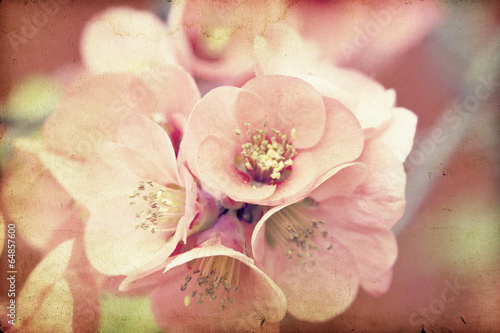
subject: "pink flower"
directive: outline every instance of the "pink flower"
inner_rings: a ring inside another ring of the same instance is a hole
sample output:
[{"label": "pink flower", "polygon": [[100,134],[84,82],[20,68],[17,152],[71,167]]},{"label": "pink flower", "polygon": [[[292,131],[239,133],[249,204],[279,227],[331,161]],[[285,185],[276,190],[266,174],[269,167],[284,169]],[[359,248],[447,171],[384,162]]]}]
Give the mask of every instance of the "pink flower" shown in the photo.
[{"label": "pink flower", "polygon": [[397,253],[397,244],[391,229],[403,214],[405,203],[404,197],[405,179],[402,164],[381,144],[372,140],[366,146],[357,164],[343,169],[322,184],[305,199],[297,203],[271,208],[258,223],[253,234],[252,247],[257,265],[277,283],[286,295],[289,313],[301,320],[316,321],[325,321],[344,311],[354,299],[360,285],[371,294],[377,296],[386,292],[392,280],[391,268],[395,261]]},{"label": "pink flower", "polygon": [[[360,286],[373,295],[379,295],[387,291],[391,282],[391,268],[396,258],[397,251],[396,242],[391,229],[403,214],[405,205],[404,194],[406,178],[402,164],[411,150],[416,126],[416,116],[406,109],[395,107],[395,91],[385,89],[378,83],[356,72],[330,67],[323,67],[321,72],[311,64],[306,71],[315,75],[297,74],[310,83],[325,96],[325,100],[338,100],[356,115],[364,132],[365,143],[361,156],[350,165],[324,181],[301,201],[297,199],[293,205],[284,204],[270,209],[258,223],[253,234],[252,243],[253,254],[258,265],[280,286],[287,297],[288,311],[299,319],[313,321],[325,321],[344,311],[354,299]],[[276,62],[263,63],[273,74],[282,71],[288,74],[298,70],[289,64]]]},{"label": "pink flower", "polygon": [[147,116],[155,121],[166,130],[177,148],[183,132],[187,117],[200,96],[199,92],[193,79],[181,67],[169,65],[161,67],[155,69],[154,74],[148,75],[149,71],[144,71],[139,75],[124,73],[110,73],[98,75],[88,75],[81,78],[63,97],[57,109],[45,122],[43,128],[43,137],[49,150],[82,160],[98,145],[103,142],[115,140],[117,126],[121,120],[136,114]]},{"label": "pink flower", "polygon": [[152,121],[140,116],[127,118],[117,131],[117,143],[109,142],[101,144],[87,159],[84,163],[71,162],[60,156],[45,154],[42,158],[58,180],[73,197],[87,208],[90,214],[85,229],[85,244],[87,256],[94,267],[100,272],[107,275],[127,275],[159,265],[174,251],[180,240],[185,242],[189,233],[198,231],[213,222],[212,215],[218,213],[212,198],[198,190],[191,176],[182,166],[178,166],[171,141],[163,129]]},{"label": "pink flower", "polygon": [[[405,205],[404,194],[406,177],[402,165],[411,150],[416,127],[416,116],[407,109],[395,107],[395,94],[393,90],[386,90],[382,85],[358,72],[333,67],[315,60],[314,56],[303,52],[299,58],[282,60],[290,48],[304,43],[299,39],[289,38],[294,35],[285,30],[274,30],[274,36],[295,42],[276,49],[264,40],[260,41],[261,50],[258,69],[258,75],[278,74],[295,75],[312,84],[322,95],[340,102],[353,112],[363,129],[365,141],[362,154],[353,165],[343,169],[313,190],[305,200],[289,205],[283,205],[270,209],[256,226],[252,241],[252,247],[256,262],[283,290],[287,298],[289,312],[300,319],[312,321],[324,321],[344,311],[354,299],[360,286],[373,295],[379,295],[387,291],[391,282],[391,269],[397,254],[396,243],[391,228],[402,216]],[[329,281],[328,288],[323,285],[324,281]]]},{"label": "pink flower", "polygon": [[[215,81],[220,84],[241,85],[253,76],[254,56],[258,55],[259,50],[254,48],[255,40],[267,34],[270,29],[279,28],[292,29],[308,44],[308,48],[317,50],[322,59],[337,65],[347,65],[357,68],[372,71],[420,42],[439,22],[443,15],[441,7],[434,1],[405,4],[394,2],[311,1],[248,1],[232,2],[199,0],[174,2],[168,18],[169,26],[173,34],[180,61],[195,76],[204,80]],[[280,41],[272,40],[273,45],[280,47]],[[294,56],[295,51],[287,56]]]},{"label": "pink flower", "polygon": [[253,260],[244,254],[244,242],[243,227],[237,219],[228,215],[223,215],[212,228],[200,234],[196,247],[174,257],[167,266],[162,277],[163,282],[158,285],[151,295],[151,307],[156,321],[160,327],[170,332],[233,331],[279,331],[279,322],[285,315],[286,303],[283,293],[270,278],[254,265]]},{"label": "pink flower", "polygon": [[[7,218],[17,221],[21,234],[27,235],[27,241],[38,249],[49,250],[64,240],[83,232],[82,223],[86,221],[87,214],[84,206],[74,200],[58,182],[40,159],[40,155],[48,152],[60,154],[61,157],[83,161],[95,147],[104,142],[116,140],[117,128],[120,121],[135,114],[141,114],[153,119],[168,133],[177,150],[190,111],[199,98],[199,92],[192,78],[182,68],[175,66],[156,68],[155,77],[139,76],[124,73],[118,74],[87,75],[78,79],[65,93],[55,112],[46,121],[43,126],[43,140],[17,139],[14,145],[14,152],[3,177],[1,187],[2,194],[1,199]],[[40,230],[40,224],[46,226]]]},{"label": "pink flower", "polygon": [[286,8],[282,1],[269,1],[265,0],[232,2],[198,0],[172,2],[168,19],[169,28],[174,35],[175,43],[181,64],[196,77],[205,80],[217,81],[222,84],[235,84],[240,85],[253,76],[253,61],[252,54],[254,38],[264,32],[267,26],[281,20],[285,14]]},{"label": "pink flower", "polygon": [[364,136],[357,120],[350,111],[336,100],[324,97],[309,84],[297,78],[280,76],[264,76],[250,80],[242,88],[226,87],[216,88],[202,98],[190,116],[181,148],[190,169],[208,189],[227,196],[236,201],[265,205],[274,205],[292,201],[297,198],[303,197],[325,177],[330,176],[358,157],[363,147]]}]

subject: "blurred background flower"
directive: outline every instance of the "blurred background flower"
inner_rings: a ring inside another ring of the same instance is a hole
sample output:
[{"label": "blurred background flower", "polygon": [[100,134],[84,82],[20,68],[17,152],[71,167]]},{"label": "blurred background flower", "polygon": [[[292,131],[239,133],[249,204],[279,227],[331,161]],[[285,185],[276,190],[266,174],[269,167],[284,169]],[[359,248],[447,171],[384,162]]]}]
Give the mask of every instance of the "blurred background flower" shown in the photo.
[{"label": "blurred background flower", "polygon": [[[500,83],[500,5],[496,2],[437,2],[425,0],[401,3],[395,12],[376,3],[338,1],[332,6],[326,1],[286,2],[289,23],[313,44],[318,42],[326,54],[343,54],[341,46],[351,43],[352,58],[332,62],[355,67],[397,92],[397,104],[418,114],[417,139],[405,164],[408,175],[407,208],[404,218],[394,227],[398,245],[398,257],[393,268],[393,283],[385,295],[375,298],[362,291],[345,312],[325,323],[304,322],[287,315],[280,325],[283,332],[350,331],[495,331],[500,325],[500,191],[499,129]],[[105,3],[61,0],[36,1],[0,1],[0,158],[3,188],[11,188],[11,201],[5,203],[6,190],[1,191],[4,226],[21,219],[22,209],[12,210],[11,205],[27,206],[27,213],[50,202],[69,208],[62,213],[72,224],[75,213],[70,200],[62,195],[57,184],[38,167],[40,163],[26,152],[12,153],[11,141],[18,137],[38,137],[43,120],[56,109],[63,91],[84,65],[80,50],[80,40],[84,27],[95,15],[112,6],[126,6],[149,11],[165,21],[170,7],[166,1],[110,0]],[[68,330],[95,331],[98,324],[101,331],[159,332],[149,310],[149,299],[103,293],[98,297],[102,322],[83,325],[70,327],[48,321],[49,314],[56,310],[43,308],[49,298],[61,300],[64,304],[80,304],[78,286],[87,278],[74,278],[82,274],[71,261],[72,245],[66,242],[54,249],[46,246],[49,229],[57,226],[44,224],[17,234],[17,291],[27,290],[17,298],[20,303],[35,299],[41,310],[29,317],[48,325],[46,331]],[[0,284],[1,323],[5,326],[8,285],[5,281]],[[3,277],[8,258],[4,249],[0,262]],[[50,189],[41,194],[35,176]],[[56,277],[49,283],[41,276],[49,273]],[[394,23],[386,20],[385,12],[395,15]],[[381,30],[370,40],[369,28]],[[362,47],[354,43],[366,40],[365,35],[371,42]],[[92,283],[109,284],[92,275]],[[25,179],[21,176],[25,169],[34,171]],[[99,308],[93,302],[98,296],[92,295],[92,309]],[[51,249],[55,254],[40,259]],[[68,308],[67,317],[77,312]],[[11,185],[13,176],[19,187]],[[7,183],[5,174],[13,175]],[[21,190],[25,196],[16,196]],[[385,43],[386,49],[377,48]]]}]

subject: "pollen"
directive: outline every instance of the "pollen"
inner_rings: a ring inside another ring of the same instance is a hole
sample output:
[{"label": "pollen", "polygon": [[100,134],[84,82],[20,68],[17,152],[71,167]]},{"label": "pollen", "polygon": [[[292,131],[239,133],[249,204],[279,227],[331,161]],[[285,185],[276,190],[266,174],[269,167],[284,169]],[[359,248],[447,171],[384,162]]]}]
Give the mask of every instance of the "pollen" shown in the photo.
[{"label": "pollen", "polygon": [[299,203],[291,205],[271,215],[266,224],[266,240],[270,247],[274,248],[278,246],[282,248],[287,258],[291,260],[298,260],[301,266],[305,267],[308,261],[312,265],[316,265],[316,261],[314,257],[315,253],[323,249],[328,251],[332,249],[332,245],[327,242],[328,231],[324,230],[325,221],[313,218],[308,210],[317,206],[317,203],[310,198],[306,198],[305,200]]},{"label": "pollen", "polygon": [[218,301],[220,304],[220,310],[223,311],[227,305],[233,303],[233,296],[238,292],[238,288],[240,268],[240,264],[238,260],[225,256],[215,256],[196,259],[189,264],[190,268],[190,273],[186,275],[185,282],[180,288],[183,293],[189,288],[190,289],[184,299],[185,306],[190,306],[192,298],[198,297],[197,304],[202,304],[206,301],[211,302]]},{"label": "pollen", "polygon": [[171,184],[166,186],[160,185],[152,181],[140,181],[136,190],[129,195],[132,205],[142,201],[146,208],[136,213],[136,217],[141,221],[135,226],[144,230],[149,230],[153,233],[157,231],[175,231],[179,221],[185,212],[185,207],[186,193],[185,189],[174,184]]},{"label": "pollen", "polygon": [[[297,153],[291,142],[295,137],[297,131],[293,127],[289,137],[276,129],[267,130],[267,129],[259,129],[252,132],[251,127],[251,123],[246,122],[247,129],[246,134],[249,140],[241,146],[242,150],[240,154],[244,159],[237,159],[241,165],[237,165],[241,171],[245,172],[255,181],[260,183],[271,184],[284,181],[290,173],[293,162],[293,158]],[[237,135],[241,134],[241,130],[235,130]],[[268,126],[268,122],[264,122],[264,128]]]}]

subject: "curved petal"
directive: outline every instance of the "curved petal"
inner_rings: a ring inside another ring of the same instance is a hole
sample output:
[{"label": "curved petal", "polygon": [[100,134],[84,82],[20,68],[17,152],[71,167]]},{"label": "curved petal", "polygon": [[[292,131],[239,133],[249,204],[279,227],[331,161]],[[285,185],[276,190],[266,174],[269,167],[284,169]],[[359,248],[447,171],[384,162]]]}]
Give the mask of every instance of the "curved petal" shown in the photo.
[{"label": "curved petal", "polygon": [[[440,20],[444,7],[433,1],[403,3],[390,1],[382,2],[360,2],[338,1],[336,2],[315,2],[309,3],[297,2],[290,6],[286,20],[298,27],[302,35],[305,39],[313,41],[320,47],[324,55],[337,63],[364,68],[372,69],[376,66],[387,61],[397,54],[406,50],[417,44]],[[336,43],[330,43],[333,39]]]},{"label": "curved petal", "polygon": [[139,181],[151,180],[160,184],[168,184],[169,180],[165,174],[152,163],[137,152],[117,143],[108,142],[103,144],[84,162],[75,162],[54,154],[44,151],[40,153],[41,160],[58,181],[75,200],[82,203],[91,210],[94,204],[125,194],[130,194],[136,189]]},{"label": "curved petal", "polygon": [[297,30],[288,25],[281,22],[275,23],[268,25],[265,32],[255,38],[253,52],[256,65],[255,71],[257,76],[264,75],[286,75],[300,77],[300,75],[313,74],[317,69],[318,73],[323,65],[319,57],[319,49],[312,43],[302,38]]},{"label": "curved petal", "polygon": [[286,180],[276,185],[276,189],[272,195],[268,198],[261,197],[255,201],[248,199],[238,201],[244,201],[246,202],[272,206],[277,205],[281,205],[287,203],[294,202],[308,195],[317,177],[318,171],[312,153],[305,151],[307,152],[300,152],[293,161],[292,171]]},{"label": "curved petal", "polygon": [[[242,254],[219,245],[214,245],[192,250],[184,254],[184,258],[172,263],[165,274],[165,282],[153,291],[151,298],[151,306],[156,320],[160,327],[171,332],[223,331],[227,330],[236,331],[267,331],[270,325],[275,328],[274,324],[278,322],[284,317],[286,309],[286,303],[284,295],[275,283]],[[238,283],[238,291],[231,290],[226,294],[215,291],[216,297],[211,301],[207,294],[200,298],[198,293],[193,296],[198,284],[193,280],[183,292],[181,288],[186,282],[186,277],[191,271],[185,263],[190,260],[203,257],[209,257],[214,255],[225,256],[239,262]],[[221,301],[227,296],[226,301]]]},{"label": "curved petal", "polygon": [[260,76],[249,81],[241,88],[250,91],[260,98],[264,105],[272,109],[272,114],[268,115],[270,128],[275,128],[287,134],[294,128],[296,133],[293,142],[294,148],[303,149],[311,147],[318,143],[324,133],[326,116],[325,109],[321,96],[312,86],[304,81],[294,77],[278,76]]},{"label": "curved petal", "polygon": [[[64,274],[69,264],[75,240],[69,240],[59,245],[44,258],[35,268],[31,273],[25,283],[20,293],[16,303],[18,305],[16,325],[26,325],[38,315],[50,313],[50,310],[55,310],[49,305],[58,304],[56,299],[62,299],[67,302],[66,317],[64,322],[60,322],[56,315],[48,325],[47,329],[62,329],[61,324],[68,329],[67,320],[71,323],[71,319],[73,312],[73,302],[69,287],[64,278]],[[49,300],[52,304],[48,303]]]},{"label": "curved petal", "polygon": [[[322,185],[314,189],[309,195],[312,198],[318,202],[334,196],[343,196],[347,197],[351,196],[357,187],[363,182],[367,175],[367,164],[359,163],[344,165],[340,170],[334,169],[336,173],[327,175],[328,178],[324,181],[319,182]],[[315,185],[319,184],[317,181]]]},{"label": "curved petal", "polygon": [[[165,65],[146,69],[137,74],[151,91],[156,98],[156,111],[164,114],[169,122],[173,122],[173,114],[181,114],[186,121],[193,108],[200,98],[200,93],[195,81],[187,71],[180,66],[174,65]],[[179,130],[184,131],[183,127]]]},{"label": "curved petal", "polygon": [[[287,299],[288,312],[299,319],[310,321],[325,321],[344,311],[354,299],[357,293],[359,282],[356,265],[353,265],[354,256],[347,248],[338,243],[332,242],[330,236],[326,238],[313,233],[310,239],[318,248],[305,252],[289,244],[284,244],[279,241],[275,242],[269,242],[267,233],[271,232],[266,225],[271,222],[266,219],[279,209],[272,209],[273,213],[268,212],[261,220],[255,230],[252,240],[252,247],[256,261],[266,274],[270,276],[283,291]],[[290,256],[288,250],[294,247],[294,251]],[[301,257],[292,254],[297,252]]]},{"label": "curved petal", "polygon": [[417,117],[414,113],[404,108],[394,108],[392,111],[393,115],[389,125],[382,133],[380,136],[376,137],[376,140],[379,140],[385,144],[402,164],[412,149],[414,136],[416,131]]},{"label": "curved petal", "polygon": [[[397,243],[393,233],[389,230],[384,230],[372,228],[362,228],[357,226],[347,230],[343,227],[329,227],[329,233],[332,233],[336,242],[346,247],[353,254],[355,264],[357,267],[360,279],[364,280],[377,276],[391,268],[394,264],[397,257]],[[333,212],[329,210],[331,224],[344,217],[336,215],[335,220],[331,218]],[[318,216],[325,218],[325,215],[318,213]]]},{"label": "curved petal", "polygon": [[364,130],[377,128],[389,120],[392,115],[391,111],[395,101],[395,94],[393,90],[385,90],[383,86],[374,80],[362,73],[352,70],[343,69],[331,66],[326,68],[322,73],[317,73],[316,76],[305,76],[301,78],[313,85],[324,96],[338,100],[354,113],[360,124]]},{"label": "curved petal", "polygon": [[97,76],[88,76],[83,79],[64,96],[57,109],[45,122],[42,129],[43,138],[49,149],[80,159],[86,158],[96,146],[105,141],[114,141],[117,127],[123,119],[136,114],[151,115],[154,111],[155,103],[147,103],[136,100],[139,96],[135,93],[140,85],[142,99],[151,99],[152,93],[139,78],[129,74],[106,74]]},{"label": "curved petal", "polygon": [[235,130],[239,129],[243,131],[245,129],[237,127],[244,125],[238,123],[236,119],[239,112],[246,109],[258,111],[264,109],[262,103],[252,94],[246,91],[233,87],[220,87],[212,90],[199,101],[193,110],[188,120],[187,128],[182,141],[179,154],[187,161],[189,167],[194,174],[198,176],[197,155],[198,148],[205,138],[211,135],[228,141],[232,143],[230,146],[232,149],[240,145],[240,138],[236,135]]},{"label": "curved petal", "polygon": [[179,232],[180,236],[184,243],[187,243],[188,229],[200,210],[198,203],[198,195],[199,191],[198,186],[190,172],[189,172],[185,166],[181,165],[180,168],[181,181],[179,185],[185,188],[186,193],[185,210],[184,216],[181,219],[178,224],[177,232]]},{"label": "curved petal", "polygon": [[113,8],[98,15],[84,29],[81,42],[82,58],[87,67],[94,73],[113,72],[131,72],[165,63],[175,63],[175,58],[166,27],[160,19],[149,12],[136,10],[131,8],[123,7],[119,8]]},{"label": "curved petal", "polygon": [[141,221],[135,216],[143,207],[136,205],[131,205],[127,193],[125,195],[103,202],[92,208],[85,231],[85,245],[87,256],[93,266],[101,273],[107,275],[126,275],[138,269],[159,256],[165,259],[174,251],[180,239],[179,234],[174,234],[175,230],[171,231],[169,239],[163,232],[153,232],[137,227]]},{"label": "curved petal", "polygon": [[163,170],[167,175],[170,182],[180,183],[180,176],[178,171],[176,158],[173,146],[171,140],[162,128],[152,121],[142,116],[132,116],[123,121],[122,125],[118,127],[117,142],[139,152],[156,165],[159,170]]},{"label": "curved petal", "polygon": [[318,177],[332,168],[341,164],[354,161],[362,152],[364,144],[364,135],[358,121],[350,111],[343,105],[339,102],[333,99],[324,97],[323,99],[327,110],[326,125],[324,134],[318,144],[312,148],[307,150],[311,155],[311,160],[316,164]]},{"label": "curved petal", "polygon": [[374,296],[380,296],[386,293],[389,289],[391,285],[393,278],[393,274],[392,269],[390,269],[377,276],[372,276],[364,278],[361,282],[361,285],[365,291],[369,293]]}]

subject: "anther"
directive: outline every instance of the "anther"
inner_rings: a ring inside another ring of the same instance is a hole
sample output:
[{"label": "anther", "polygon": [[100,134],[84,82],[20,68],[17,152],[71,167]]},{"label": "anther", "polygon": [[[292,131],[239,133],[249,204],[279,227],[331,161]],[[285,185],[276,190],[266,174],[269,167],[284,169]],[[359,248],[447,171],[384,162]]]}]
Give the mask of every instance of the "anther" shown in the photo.
[{"label": "anther", "polygon": [[[283,173],[285,169],[289,169],[293,164],[292,158],[297,154],[286,134],[282,134],[279,129],[271,129],[271,135],[268,139],[268,132],[264,129],[257,129],[251,136],[250,123],[244,123],[248,126],[247,135],[251,138],[251,142],[243,143],[241,155],[244,159],[240,162],[237,162],[240,170],[245,172],[257,182],[270,184],[278,182],[284,181],[289,173]],[[267,127],[267,123],[264,123],[264,127]],[[293,128],[291,133],[296,132]],[[290,137],[295,136],[291,134]]]}]

